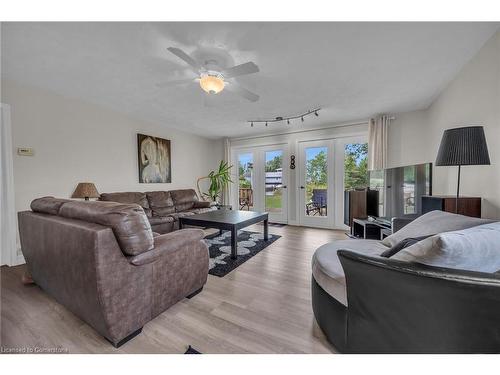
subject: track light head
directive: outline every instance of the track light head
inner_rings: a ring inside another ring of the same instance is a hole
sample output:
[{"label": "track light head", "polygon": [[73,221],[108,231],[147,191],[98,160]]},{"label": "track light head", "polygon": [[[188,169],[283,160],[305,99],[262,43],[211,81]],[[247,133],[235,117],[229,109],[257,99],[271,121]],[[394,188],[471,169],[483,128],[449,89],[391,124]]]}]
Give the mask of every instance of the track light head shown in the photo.
[{"label": "track light head", "polygon": [[266,122],[265,124],[266,128],[268,126],[268,122]]},{"label": "track light head", "polygon": [[317,118],[319,115],[317,111],[314,112],[314,113]]},{"label": "track light head", "polygon": [[304,122],[304,117],[301,117],[301,121]]},{"label": "track light head", "polygon": [[252,121],[251,123],[251,127],[255,126],[254,125]]},{"label": "track light head", "polygon": [[289,126],[290,122],[290,119],[287,119],[287,123]]}]

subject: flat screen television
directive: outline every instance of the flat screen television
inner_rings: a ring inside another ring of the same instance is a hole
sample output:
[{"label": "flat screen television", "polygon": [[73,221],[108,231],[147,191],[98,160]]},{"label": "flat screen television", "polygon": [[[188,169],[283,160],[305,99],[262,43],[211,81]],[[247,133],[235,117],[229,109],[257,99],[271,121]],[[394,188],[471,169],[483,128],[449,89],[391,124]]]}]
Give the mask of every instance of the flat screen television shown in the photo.
[{"label": "flat screen television", "polygon": [[370,189],[379,190],[379,217],[391,218],[393,217],[416,216],[421,215],[422,211],[421,197],[424,195],[432,195],[432,163],[425,163],[381,170],[370,171],[369,176]]}]

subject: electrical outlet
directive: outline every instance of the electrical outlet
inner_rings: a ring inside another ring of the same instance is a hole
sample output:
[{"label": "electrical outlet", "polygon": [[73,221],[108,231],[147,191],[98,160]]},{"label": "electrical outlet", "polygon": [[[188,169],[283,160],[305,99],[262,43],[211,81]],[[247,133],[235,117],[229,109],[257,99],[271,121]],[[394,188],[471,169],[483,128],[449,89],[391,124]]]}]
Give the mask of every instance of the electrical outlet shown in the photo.
[{"label": "electrical outlet", "polygon": [[17,151],[18,155],[23,156],[32,156],[34,155],[34,151],[33,148],[21,147],[16,149],[18,150]]}]

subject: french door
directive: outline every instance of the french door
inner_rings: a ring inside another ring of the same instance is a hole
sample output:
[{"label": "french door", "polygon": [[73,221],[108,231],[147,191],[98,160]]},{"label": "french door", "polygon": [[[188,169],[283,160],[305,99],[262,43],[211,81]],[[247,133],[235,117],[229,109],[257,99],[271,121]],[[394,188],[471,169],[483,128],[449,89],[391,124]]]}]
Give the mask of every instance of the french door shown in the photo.
[{"label": "french door", "polygon": [[269,213],[269,221],[280,223],[287,223],[288,219],[288,185],[287,187],[288,175],[287,169],[284,164],[287,159],[286,145],[273,145],[239,149],[233,151],[233,164],[237,169],[237,180],[233,186],[233,206],[240,210],[245,210],[264,211]]},{"label": "french door", "polygon": [[301,225],[317,227],[332,227],[334,224],[335,208],[334,195],[334,174],[335,170],[334,161],[334,140],[321,140],[319,141],[311,141],[299,142],[298,200],[299,221]]}]

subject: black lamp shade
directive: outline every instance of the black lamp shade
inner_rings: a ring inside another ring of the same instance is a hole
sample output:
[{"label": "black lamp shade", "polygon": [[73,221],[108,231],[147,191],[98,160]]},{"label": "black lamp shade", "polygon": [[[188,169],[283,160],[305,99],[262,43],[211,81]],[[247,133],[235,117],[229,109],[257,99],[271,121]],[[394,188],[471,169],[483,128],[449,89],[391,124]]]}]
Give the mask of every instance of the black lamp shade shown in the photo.
[{"label": "black lamp shade", "polygon": [[472,126],[449,129],[445,130],[443,134],[436,161],[436,166],[482,165],[490,165],[490,160],[484,130],[482,126]]}]

